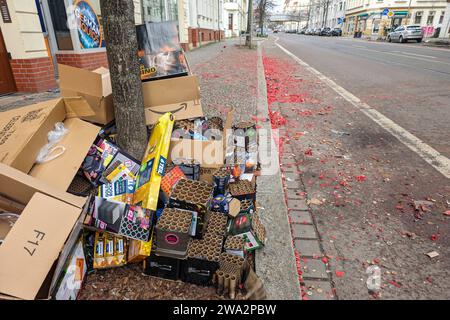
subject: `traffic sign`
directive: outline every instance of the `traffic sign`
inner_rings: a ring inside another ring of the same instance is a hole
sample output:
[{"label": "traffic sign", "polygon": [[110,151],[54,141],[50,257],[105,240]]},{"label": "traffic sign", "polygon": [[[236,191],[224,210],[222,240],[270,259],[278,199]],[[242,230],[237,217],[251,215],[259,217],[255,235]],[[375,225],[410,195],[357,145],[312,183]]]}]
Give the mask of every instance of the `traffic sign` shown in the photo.
[{"label": "traffic sign", "polygon": [[382,11],[382,15],[387,15],[390,10],[387,8],[386,8]]},{"label": "traffic sign", "polygon": [[391,18],[394,16],[394,12],[393,11],[389,11],[387,14],[388,17]]}]

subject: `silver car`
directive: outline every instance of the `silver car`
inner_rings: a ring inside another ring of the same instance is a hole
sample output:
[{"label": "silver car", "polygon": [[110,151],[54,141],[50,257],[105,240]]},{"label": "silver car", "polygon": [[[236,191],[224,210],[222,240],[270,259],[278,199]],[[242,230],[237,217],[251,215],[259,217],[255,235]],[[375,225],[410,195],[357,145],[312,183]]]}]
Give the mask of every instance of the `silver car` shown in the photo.
[{"label": "silver car", "polygon": [[418,42],[421,42],[423,38],[423,34],[420,25],[404,25],[406,26],[401,26],[397,27],[393,32],[388,33],[387,39],[389,42],[396,41],[400,42],[401,43],[407,42],[409,40],[414,40]]}]

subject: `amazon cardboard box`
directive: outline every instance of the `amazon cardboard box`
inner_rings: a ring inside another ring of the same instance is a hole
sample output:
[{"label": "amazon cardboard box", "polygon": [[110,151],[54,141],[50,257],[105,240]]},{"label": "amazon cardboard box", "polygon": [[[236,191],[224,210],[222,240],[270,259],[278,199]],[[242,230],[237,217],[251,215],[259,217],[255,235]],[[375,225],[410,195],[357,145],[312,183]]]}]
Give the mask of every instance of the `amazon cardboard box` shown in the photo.
[{"label": "amazon cardboard box", "polygon": [[[100,128],[79,118],[79,116],[93,114],[90,107],[83,98],[62,98],[48,101],[0,113],[0,162],[15,168],[34,177],[38,178],[52,186],[61,190],[66,191],[77,172],[90,147],[98,134]],[[55,145],[65,147],[64,153],[55,159],[41,164],[35,164],[36,157],[43,146],[48,143],[47,133],[55,128],[56,122],[63,122],[68,133]]]},{"label": "amazon cardboard box", "polygon": [[109,69],[102,67],[91,71],[66,65],[58,64],[60,84],[61,96],[69,98],[81,96],[86,100],[94,112],[95,114],[91,116],[82,116],[81,118],[87,121],[105,125],[114,119],[114,113],[111,82]]},{"label": "amazon cardboard box", "polygon": [[175,120],[181,120],[202,117],[203,113],[200,98],[199,80],[197,76],[191,75],[174,78],[144,82],[142,84],[146,123],[148,125],[155,124],[161,116],[167,112],[171,112],[175,116]]},{"label": "amazon cardboard box", "polygon": [[[224,130],[221,139],[213,140],[199,140],[183,138],[171,138],[169,153],[168,157],[170,161],[178,158],[193,159],[200,163],[202,169],[200,179],[207,181],[212,181],[212,174],[214,170],[211,169],[217,169],[224,165],[225,161],[225,153],[228,142],[232,133],[231,125],[232,126],[234,111],[233,108],[227,115],[224,124]],[[211,170],[206,170],[205,168],[209,169]]]},{"label": "amazon cardboard box", "polygon": [[61,252],[68,251],[67,247],[73,244],[70,240],[81,229],[81,212],[86,199],[66,193],[24,173],[0,163],[0,194],[25,206],[18,219],[8,233],[4,241],[0,246],[0,298],[7,299],[48,299],[59,274],[57,266],[66,258]]}]

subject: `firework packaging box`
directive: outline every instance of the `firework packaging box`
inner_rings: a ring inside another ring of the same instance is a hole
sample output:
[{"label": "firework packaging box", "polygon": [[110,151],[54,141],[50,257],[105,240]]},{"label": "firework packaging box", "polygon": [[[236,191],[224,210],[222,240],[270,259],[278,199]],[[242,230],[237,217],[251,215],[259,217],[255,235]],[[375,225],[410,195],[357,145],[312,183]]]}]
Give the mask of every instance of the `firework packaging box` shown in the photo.
[{"label": "firework packaging box", "polygon": [[132,239],[129,241],[128,256],[128,263],[136,263],[142,261],[147,257],[149,257],[152,251],[152,247],[153,239],[154,234],[153,233],[149,241],[145,242]]},{"label": "firework packaging box", "polygon": [[58,64],[58,73],[59,73],[61,96],[69,98],[74,97],[83,97],[91,107],[95,114],[91,116],[82,117],[82,119],[91,122],[101,124],[106,124],[114,119],[114,112],[112,94],[112,90],[110,78],[110,73],[108,69],[101,67],[92,71],[86,69],[78,68],[66,65]]},{"label": "firework packaging box", "polygon": [[69,254],[78,239],[81,228],[81,215],[86,199],[69,194],[38,179],[32,177],[4,164],[0,164],[0,194],[25,206],[18,219],[6,236],[0,248],[0,297],[8,299],[16,298],[25,299],[48,299],[51,295]]},{"label": "firework packaging box", "polygon": [[240,201],[237,199],[230,196],[232,195],[223,196],[225,195],[217,195],[212,199],[211,204],[211,211],[224,213],[232,217],[236,217],[239,214],[241,207]]},{"label": "firework packaging box", "polygon": [[[92,115],[92,110],[83,98],[64,98],[47,101],[3,112],[0,112],[0,162],[6,164],[41,180],[63,191],[67,190],[78,170],[88,150],[96,138],[100,128],[78,118],[83,115]],[[64,148],[64,152],[53,160],[39,164],[35,163],[37,156],[41,150],[48,142],[48,133],[53,130],[57,122],[62,122],[68,131],[56,146]]]},{"label": "firework packaging box", "polygon": [[247,232],[251,230],[252,223],[252,219],[250,214],[245,213],[243,214],[241,213],[236,217],[228,221],[227,232],[231,235],[235,235]]},{"label": "firework packaging box", "polygon": [[93,267],[95,269],[100,269],[123,266],[127,263],[126,256],[127,258],[127,247],[126,240],[121,236],[114,235],[110,233],[104,232],[95,232],[94,252]]},{"label": "firework packaging box", "polygon": [[171,257],[161,256],[157,254],[157,248],[153,247],[150,256],[145,259],[143,266],[145,274],[157,277],[173,280],[178,280],[180,277],[181,265],[184,260],[177,259]]},{"label": "firework packaging box", "polygon": [[59,300],[76,300],[79,293],[86,274],[87,268],[86,260],[83,245],[82,238],[80,237],[77,243],[76,243],[69,256],[57,284],[54,295],[54,299]]},{"label": "firework packaging box", "polygon": [[153,211],[134,205],[128,205],[122,202],[120,202],[104,199],[100,197],[93,197],[90,212],[91,210],[93,220],[89,223],[97,229],[105,231],[141,241],[148,241],[154,226],[155,219],[155,215]]},{"label": "firework packaging box", "polygon": [[110,162],[107,168],[103,172],[102,176],[99,180],[103,183],[111,182],[119,178],[118,173],[123,177],[129,179],[135,180],[140,168],[140,161],[136,160],[131,156],[119,149]]},{"label": "firework packaging box", "polygon": [[161,181],[161,188],[164,193],[168,196],[170,196],[171,191],[175,184],[181,179],[186,178],[186,177],[181,169],[177,166],[174,166],[170,171],[166,172]]},{"label": "firework packaging box", "polygon": [[82,164],[81,165],[81,169],[85,177],[90,181],[92,185],[96,186],[99,184],[101,179],[104,172],[111,162],[119,150],[117,146],[111,142],[105,139],[97,138],[90,148]]},{"label": "firework packaging box", "polygon": [[251,252],[258,249],[262,248],[263,245],[255,235],[252,231],[250,231],[243,233],[235,235],[243,238],[245,242],[245,249],[247,252]]},{"label": "firework packaging box", "polygon": [[203,113],[201,104],[199,84],[199,80],[197,76],[193,75],[186,76],[142,83],[142,87],[146,122],[148,126],[156,123],[161,115],[168,112],[172,113],[177,120],[190,119],[192,118],[203,117]]},{"label": "firework packaging box", "polygon": [[169,160],[178,159],[192,159],[198,162],[201,167],[218,169],[224,165],[225,157],[225,153],[228,143],[229,138],[232,134],[231,124],[232,125],[234,110],[232,109],[227,113],[223,128],[224,131],[216,138],[213,136],[206,140],[191,139],[187,137],[172,137],[169,154]]},{"label": "firework packaging box", "polygon": [[170,113],[165,113],[159,120],[153,129],[139,172],[137,179],[133,201],[134,204],[138,204],[144,208],[156,211],[157,207],[161,181],[163,175],[164,175],[170,143],[170,139],[172,132],[174,121],[174,116]]},{"label": "firework packaging box", "polygon": [[143,81],[170,77],[187,75],[189,70],[184,54],[179,41],[177,23],[173,21],[168,21],[164,22],[148,23],[136,26],[136,30],[138,45],[138,54],[140,63],[141,77]]},{"label": "firework packaging box", "polygon": [[110,200],[121,202],[128,204],[132,203],[133,196],[135,183],[134,180],[122,179],[111,183],[103,184],[98,187],[98,196],[105,199]]}]

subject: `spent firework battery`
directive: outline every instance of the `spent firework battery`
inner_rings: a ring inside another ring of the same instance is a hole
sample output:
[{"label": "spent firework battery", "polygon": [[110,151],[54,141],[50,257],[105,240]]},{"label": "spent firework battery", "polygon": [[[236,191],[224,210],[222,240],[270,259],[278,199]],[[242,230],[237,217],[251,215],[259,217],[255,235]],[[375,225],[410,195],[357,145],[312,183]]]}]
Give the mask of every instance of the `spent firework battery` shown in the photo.
[{"label": "spent firework battery", "polygon": [[211,202],[211,211],[216,212],[218,212],[229,215],[229,216],[234,217],[238,215],[240,211],[240,201],[228,194],[227,196],[222,195],[218,195],[213,198]]},{"label": "spent firework battery", "polygon": [[216,234],[206,233],[202,240],[191,240],[188,247],[187,260],[182,264],[181,279],[186,282],[206,286],[212,283],[213,276],[219,266],[219,261],[223,243],[223,237]]},{"label": "spent firework battery", "polygon": [[186,254],[189,241],[191,238],[190,234],[193,215],[195,212],[173,208],[165,208],[162,213],[156,225],[155,231],[156,237],[156,245],[161,256],[166,252],[175,257],[184,258]]},{"label": "spent firework battery", "polygon": [[240,213],[246,213],[253,214],[254,210],[255,212],[255,207],[253,201],[254,200],[245,199],[240,201]]},{"label": "spent firework battery", "polygon": [[247,180],[239,180],[239,181],[232,183],[229,184],[229,191],[233,197],[234,197],[240,200],[240,201],[245,200],[253,200],[255,196],[255,187],[253,183]]},{"label": "spent firework battery", "polygon": [[193,159],[187,159],[177,158],[179,159],[174,159],[172,162],[181,169],[186,177],[191,180],[196,180],[197,182],[200,178],[200,163],[197,161]]},{"label": "spent firework battery", "polygon": [[228,219],[226,215],[220,213],[214,212],[208,212],[206,222],[206,234],[216,234],[220,236],[225,236],[227,225]]},{"label": "spent firework battery", "polygon": [[182,209],[197,212],[197,222],[195,236],[197,238],[201,238],[203,234],[204,222],[205,216],[210,206],[213,190],[212,186],[205,182],[186,179],[181,179],[174,187],[170,196],[168,207]]},{"label": "spent firework battery", "polygon": [[144,274],[161,278],[172,280],[178,280],[180,277],[180,271],[183,260],[165,256],[161,256],[157,254],[158,248],[155,246],[153,246],[149,257],[145,258],[143,265]]},{"label": "spent firework battery", "polygon": [[221,194],[225,194],[226,189],[227,189],[230,178],[230,169],[226,167],[222,167],[213,173],[214,192],[214,196]]}]

